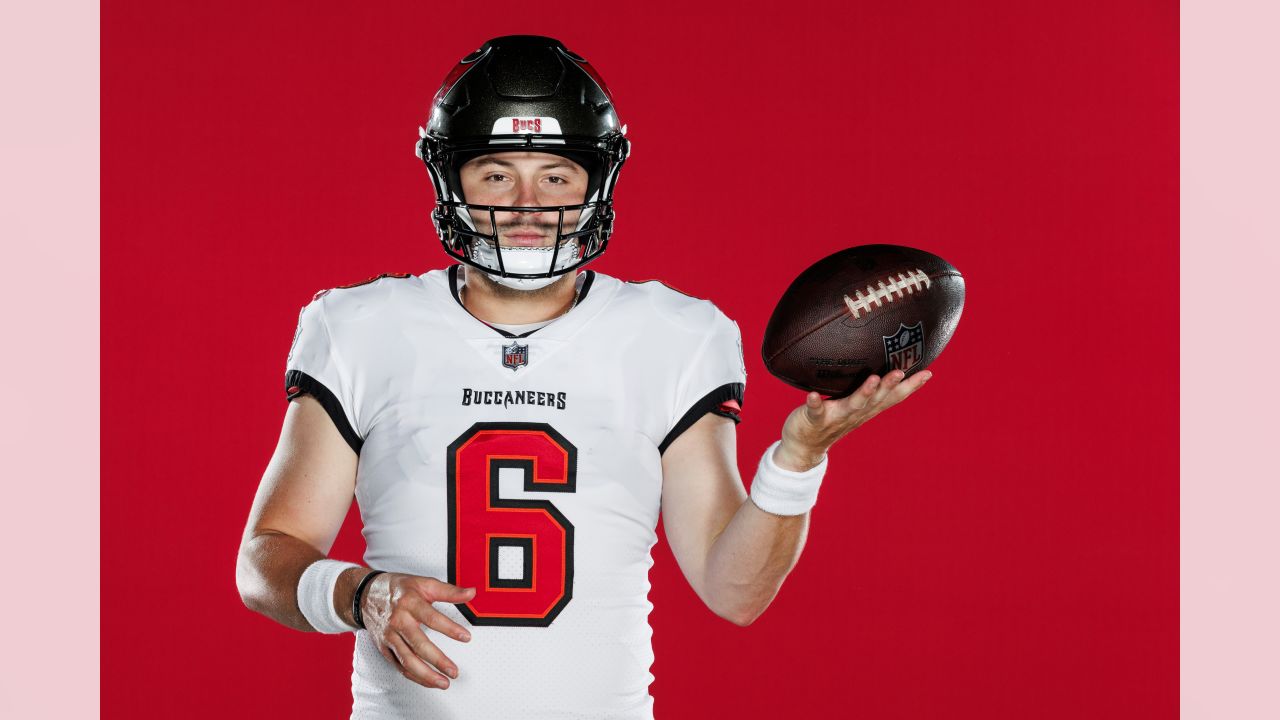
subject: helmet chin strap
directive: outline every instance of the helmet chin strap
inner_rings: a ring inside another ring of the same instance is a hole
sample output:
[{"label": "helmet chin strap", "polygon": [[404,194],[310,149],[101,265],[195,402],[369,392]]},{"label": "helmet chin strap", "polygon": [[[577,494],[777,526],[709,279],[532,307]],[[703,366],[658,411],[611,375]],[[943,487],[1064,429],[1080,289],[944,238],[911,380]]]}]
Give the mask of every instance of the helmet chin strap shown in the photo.
[{"label": "helmet chin strap", "polygon": [[[492,270],[499,269],[497,253],[502,252],[502,266],[507,272],[522,274],[537,274],[550,272],[554,247],[529,247],[521,246],[497,248],[482,240],[474,239],[470,246],[470,255],[474,261]],[[495,283],[518,290],[535,290],[549,285],[560,279],[560,275],[541,278],[518,278],[504,277],[494,272],[485,272],[489,279]],[[558,253],[554,270],[565,270],[576,262],[578,251],[578,242],[575,237],[564,244]]]}]

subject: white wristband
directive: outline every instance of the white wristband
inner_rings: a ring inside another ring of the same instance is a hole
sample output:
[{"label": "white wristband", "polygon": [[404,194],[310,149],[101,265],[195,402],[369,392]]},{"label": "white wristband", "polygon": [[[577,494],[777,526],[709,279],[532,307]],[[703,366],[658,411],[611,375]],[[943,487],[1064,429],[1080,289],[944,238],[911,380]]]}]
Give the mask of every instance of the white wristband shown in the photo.
[{"label": "white wristband", "polygon": [[782,441],[777,441],[766,450],[761,460],[750,491],[751,500],[760,509],[773,514],[788,516],[805,514],[814,506],[822,479],[827,469],[828,459],[826,453],[818,465],[804,472],[796,472],[780,468],[773,462],[773,454]]},{"label": "white wristband", "polygon": [[303,615],[316,631],[331,634],[355,631],[355,627],[347,624],[335,609],[334,594],[339,575],[349,568],[358,568],[362,566],[353,563],[328,559],[321,559],[308,566],[300,578],[297,589],[298,606]]}]

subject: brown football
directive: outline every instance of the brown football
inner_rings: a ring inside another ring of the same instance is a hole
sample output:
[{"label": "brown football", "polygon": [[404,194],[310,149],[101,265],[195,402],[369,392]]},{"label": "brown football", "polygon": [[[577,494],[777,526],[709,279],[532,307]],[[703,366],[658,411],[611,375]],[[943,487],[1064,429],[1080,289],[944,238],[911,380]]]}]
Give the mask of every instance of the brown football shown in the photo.
[{"label": "brown football", "polygon": [[766,327],[762,350],[765,365],[774,376],[795,387],[839,398],[854,392],[871,373],[882,377],[893,369],[902,369],[909,376],[927,367],[941,353],[956,329],[964,305],[964,279],[958,270],[942,258],[916,248],[890,245],[863,245],[842,250],[819,261],[803,272],[783,294]]}]

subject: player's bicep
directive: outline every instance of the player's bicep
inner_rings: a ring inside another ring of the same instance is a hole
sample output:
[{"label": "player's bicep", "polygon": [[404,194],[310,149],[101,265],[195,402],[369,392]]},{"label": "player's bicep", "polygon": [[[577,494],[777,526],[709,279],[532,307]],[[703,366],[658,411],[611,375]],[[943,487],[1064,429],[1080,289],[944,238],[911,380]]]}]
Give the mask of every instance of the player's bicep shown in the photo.
[{"label": "player's bicep", "polygon": [[279,441],[258,488],[245,532],[244,541],[263,534],[282,533],[299,539],[327,554],[351,505],[354,495],[358,456],[343,437],[321,403],[309,395],[302,395],[289,402]]},{"label": "player's bicep", "polygon": [[733,420],[708,412],[673,441],[662,455],[663,478],[662,505],[663,527],[670,547],[687,580],[699,595],[703,597],[703,579],[711,547],[747,497],[736,464],[736,429]]}]

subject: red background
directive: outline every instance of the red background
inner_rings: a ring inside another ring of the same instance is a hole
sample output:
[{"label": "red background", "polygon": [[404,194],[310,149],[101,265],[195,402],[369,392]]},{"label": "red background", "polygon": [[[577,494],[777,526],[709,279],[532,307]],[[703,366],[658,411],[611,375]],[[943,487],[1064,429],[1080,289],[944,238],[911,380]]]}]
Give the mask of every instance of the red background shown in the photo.
[{"label": "red background", "polygon": [[[655,695],[659,717],[856,716],[866,718],[1171,718],[1177,711],[1177,270],[1178,8],[1176,2],[1009,2],[861,3],[425,4],[106,2],[103,15],[103,698],[106,717],[347,717],[351,638],[295,633],[243,608],[234,587],[234,557],[252,496],[277,438],[285,406],[281,377],[298,310],[316,290],[390,271],[420,272],[446,264],[428,221],[432,190],[411,147],[439,82],[455,61],[493,35],[531,32],[556,36],[590,60],[609,82],[635,147],[618,190],[618,233],[597,269],[625,279],[658,278],[716,303],[743,328],[749,376],[739,460],[746,478],[800,393],[767,376],[757,351],[771,304],[801,268],[841,247],[874,242],[914,245],[941,254],[966,274],[969,300],[958,330],[925,390],[837,445],[803,558],[768,613],[746,630],[713,617],[687,586],[664,543],[654,550]],[[354,511],[332,554],[358,560],[363,548]]]}]

